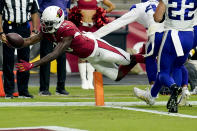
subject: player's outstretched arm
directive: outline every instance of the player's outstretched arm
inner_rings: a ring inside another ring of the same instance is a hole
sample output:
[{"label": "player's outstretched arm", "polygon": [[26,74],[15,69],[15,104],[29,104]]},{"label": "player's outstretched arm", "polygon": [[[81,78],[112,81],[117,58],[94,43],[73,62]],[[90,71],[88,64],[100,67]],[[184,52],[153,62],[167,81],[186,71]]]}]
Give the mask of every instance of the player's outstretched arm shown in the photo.
[{"label": "player's outstretched arm", "polygon": [[57,58],[64,53],[65,53],[65,52],[70,45],[72,40],[72,37],[70,36],[68,37],[64,37],[62,41],[58,43],[54,50],[52,50],[54,51],[50,53],[38,61],[37,61],[33,63],[35,67],[45,64]]},{"label": "player's outstretched arm", "polygon": [[41,41],[43,37],[43,33],[41,32],[37,34],[27,38],[24,38],[24,42],[23,47],[27,47],[27,46],[35,44]]},{"label": "player's outstretched arm", "polygon": [[72,41],[72,36],[67,37],[63,38],[64,39],[60,42],[58,44],[54,50],[52,50],[54,51],[50,53],[41,59],[32,63],[27,62],[22,60],[21,62],[23,63],[17,63],[15,64],[17,69],[19,70],[19,72],[27,71],[33,68],[47,63],[57,58],[62,54],[65,53],[65,52],[70,45]]},{"label": "player's outstretched arm", "polygon": [[137,8],[133,9],[130,11],[124,14],[124,15],[117,19],[102,27],[100,29],[93,33],[93,35],[97,38],[101,38],[114,31],[120,29],[120,28],[133,22],[136,21],[137,17],[138,19],[139,14],[137,13],[136,12],[137,9],[135,9]]}]

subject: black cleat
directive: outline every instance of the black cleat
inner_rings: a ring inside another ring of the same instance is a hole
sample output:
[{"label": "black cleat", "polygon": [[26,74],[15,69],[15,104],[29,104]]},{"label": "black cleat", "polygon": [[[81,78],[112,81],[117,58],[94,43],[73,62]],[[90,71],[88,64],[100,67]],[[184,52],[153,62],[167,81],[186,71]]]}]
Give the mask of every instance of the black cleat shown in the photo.
[{"label": "black cleat", "polygon": [[178,105],[177,100],[179,92],[179,88],[175,85],[171,86],[171,88],[172,92],[170,97],[167,103],[167,106],[168,112],[173,113],[177,113],[178,111]]},{"label": "black cleat", "polygon": [[70,93],[65,90],[56,90],[56,95],[70,95],[68,94]]},{"label": "black cleat", "polygon": [[44,91],[40,91],[39,94],[41,96],[50,96],[52,94],[48,91],[46,90]]},{"label": "black cleat", "polygon": [[170,97],[170,98],[167,104],[168,112],[173,113],[177,113],[178,111],[178,106],[177,99],[175,98]]},{"label": "black cleat", "polygon": [[13,95],[7,94],[6,93],[5,99],[13,99]]},{"label": "black cleat", "polygon": [[19,94],[19,97],[17,98],[28,98],[26,99],[31,98],[32,98],[33,100],[34,96],[28,93],[23,93],[25,94]]}]

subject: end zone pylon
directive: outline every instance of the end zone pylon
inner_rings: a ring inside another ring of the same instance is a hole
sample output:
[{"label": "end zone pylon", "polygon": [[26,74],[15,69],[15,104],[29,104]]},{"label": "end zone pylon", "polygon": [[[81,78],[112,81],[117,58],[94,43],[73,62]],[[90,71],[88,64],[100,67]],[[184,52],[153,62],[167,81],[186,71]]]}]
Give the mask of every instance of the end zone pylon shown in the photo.
[{"label": "end zone pylon", "polygon": [[[3,83],[3,73],[4,72],[0,71],[0,97],[5,97],[5,93]],[[15,87],[13,95],[14,96],[16,97],[19,96],[19,95],[17,87]],[[16,71],[14,71],[14,74],[16,78]],[[17,82],[15,77],[15,81],[14,79],[15,83]]]},{"label": "end zone pylon", "polygon": [[94,73],[94,84],[95,98],[96,106],[104,106],[104,97],[103,82],[103,78],[101,73],[96,71]]},{"label": "end zone pylon", "polygon": [[[14,90],[14,91],[12,95],[15,97],[18,97],[19,96],[18,89],[15,85]],[[14,80],[15,83],[17,83],[17,81],[16,77],[17,71],[13,71],[15,79]]]}]

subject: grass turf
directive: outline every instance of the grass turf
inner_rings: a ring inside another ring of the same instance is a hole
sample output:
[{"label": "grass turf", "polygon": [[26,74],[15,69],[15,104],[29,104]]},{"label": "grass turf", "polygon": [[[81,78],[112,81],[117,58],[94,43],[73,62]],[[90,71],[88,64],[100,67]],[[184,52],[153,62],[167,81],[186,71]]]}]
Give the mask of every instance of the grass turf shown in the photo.
[{"label": "grass turf", "polygon": [[[192,131],[196,131],[196,125],[197,119],[175,117],[134,111],[101,107],[91,106],[58,106],[54,107],[0,107],[0,114],[1,118],[0,127],[3,128],[18,127],[41,126],[59,126],[82,129],[93,131],[151,131],[149,130],[158,131],[186,131],[184,130]],[[52,92],[52,96],[38,96],[38,87],[30,87],[29,89],[31,94],[32,94],[36,97],[33,99],[21,99],[17,98],[13,99],[0,99],[0,102],[94,102],[94,90],[83,90],[78,87],[67,88],[71,95],[67,96],[58,96],[54,95],[55,87],[50,87],[50,91]],[[132,90],[134,86],[104,86],[105,102],[122,102],[141,101],[134,97]],[[193,106],[191,107],[179,107],[179,113],[193,115],[197,116],[197,106]],[[157,106],[159,105],[151,106],[142,105],[140,106],[132,106],[132,107],[150,110],[164,111],[166,112],[167,110],[165,106]],[[162,96],[160,95],[157,101],[167,101],[170,96]],[[197,101],[197,96],[193,95],[190,100]],[[147,86],[137,86],[143,89]]]}]

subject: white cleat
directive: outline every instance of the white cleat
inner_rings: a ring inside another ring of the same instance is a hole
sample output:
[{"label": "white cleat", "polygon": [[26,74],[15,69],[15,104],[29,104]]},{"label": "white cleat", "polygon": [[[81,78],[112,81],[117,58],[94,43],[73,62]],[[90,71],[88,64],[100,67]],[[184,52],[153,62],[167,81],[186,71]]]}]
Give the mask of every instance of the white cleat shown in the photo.
[{"label": "white cleat", "polygon": [[89,89],[94,89],[94,88],[93,84],[89,83]]},{"label": "white cleat", "polygon": [[147,90],[145,91],[135,87],[134,88],[133,90],[135,95],[140,99],[144,101],[149,105],[154,105],[155,103],[155,98],[151,96],[149,89],[147,87]]},{"label": "white cleat", "polygon": [[197,86],[196,86],[191,93],[191,95],[197,95]]},{"label": "white cleat", "polygon": [[178,102],[180,106],[184,106],[189,105],[188,101],[187,101],[189,98],[191,94],[190,93],[187,87],[183,87],[182,91],[181,96]]},{"label": "white cleat", "polygon": [[83,82],[82,80],[81,88],[86,90],[89,89],[88,83],[85,79]]}]

